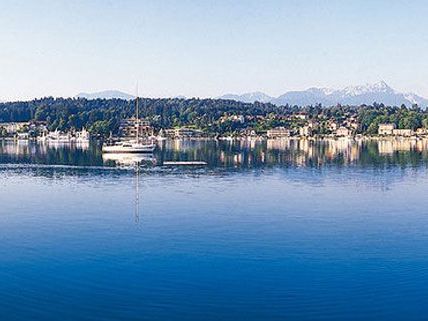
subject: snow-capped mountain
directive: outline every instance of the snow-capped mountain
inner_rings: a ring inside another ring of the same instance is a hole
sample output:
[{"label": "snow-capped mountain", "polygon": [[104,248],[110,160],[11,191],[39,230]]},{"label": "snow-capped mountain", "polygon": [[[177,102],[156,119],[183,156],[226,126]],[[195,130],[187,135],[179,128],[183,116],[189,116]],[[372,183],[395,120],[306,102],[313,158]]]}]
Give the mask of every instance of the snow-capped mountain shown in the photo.
[{"label": "snow-capped mountain", "polygon": [[338,104],[349,105],[371,104],[375,102],[387,105],[398,106],[404,104],[409,107],[416,103],[421,107],[428,107],[428,99],[417,95],[413,93],[401,93],[393,89],[383,81],[376,83],[349,87],[339,90],[324,88],[311,88],[301,91],[290,91],[276,98],[269,97],[268,95],[262,93],[252,94],[254,93],[239,95],[227,95],[220,97],[223,99],[231,99],[246,102],[255,102],[253,101],[270,102],[279,105],[289,104],[302,106],[309,105],[321,104],[325,106],[330,106]]},{"label": "snow-capped mountain", "polygon": [[275,98],[261,92],[253,92],[251,93],[246,93],[241,95],[229,94],[228,94],[218,97],[218,99],[233,100],[240,101],[248,103],[252,103],[256,101],[263,102],[269,102],[273,100]]},{"label": "snow-capped mountain", "polygon": [[344,96],[356,96],[373,93],[386,93],[393,94],[395,91],[387,85],[384,81],[382,81],[372,84],[361,85],[355,86],[347,87],[340,91],[338,92]]},{"label": "snow-capped mountain", "polygon": [[89,100],[94,99],[107,99],[116,98],[120,99],[129,100],[133,99],[136,97],[127,93],[116,90],[104,90],[106,91],[102,91],[93,93],[80,93],[75,97],[80,98],[85,98]]},{"label": "snow-capped mountain", "polygon": [[[336,105],[337,103],[354,105],[365,104],[370,104],[374,102],[382,103],[386,105],[392,105],[399,106],[403,104],[410,106],[416,103],[422,107],[426,107],[428,104],[428,100],[425,99],[414,94],[404,94],[397,91],[388,86],[385,82],[382,81],[374,84],[369,84],[361,86],[347,87],[342,90],[334,91],[329,97]],[[407,99],[412,96],[411,100]]]}]

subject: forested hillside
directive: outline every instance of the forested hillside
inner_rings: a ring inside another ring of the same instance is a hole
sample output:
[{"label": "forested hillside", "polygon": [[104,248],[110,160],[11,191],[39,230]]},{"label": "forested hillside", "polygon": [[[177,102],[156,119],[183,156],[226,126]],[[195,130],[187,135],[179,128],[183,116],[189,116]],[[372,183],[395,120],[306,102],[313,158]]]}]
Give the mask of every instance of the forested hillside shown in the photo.
[{"label": "forested hillside", "polygon": [[[405,106],[395,107],[390,107],[375,103],[371,106],[343,106],[323,107],[319,105],[300,108],[296,106],[278,106],[268,103],[245,103],[232,100],[210,99],[150,99],[144,98],[139,100],[140,110],[140,116],[149,120],[156,129],[178,126],[191,126],[212,133],[231,133],[247,128],[263,130],[278,126],[292,127],[297,125],[289,117],[299,113],[305,113],[308,119],[313,119],[319,121],[331,120],[340,123],[350,118],[356,118],[359,124],[358,133],[363,133],[375,134],[379,123],[391,122],[396,124],[398,128],[411,128],[428,127],[428,114],[416,106],[409,108]],[[113,132],[117,132],[120,120],[131,117],[135,114],[135,100],[131,101],[119,99],[104,99],[88,100],[84,98],[53,98],[49,97],[32,101],[0,103],[0,122],[41,121],[46,121],[50,130],[66,130],[72,128],[87,128],[94,134],[104,135]],[[244,116],[245,122],[237,122],[226,118],[232,115]]]}]

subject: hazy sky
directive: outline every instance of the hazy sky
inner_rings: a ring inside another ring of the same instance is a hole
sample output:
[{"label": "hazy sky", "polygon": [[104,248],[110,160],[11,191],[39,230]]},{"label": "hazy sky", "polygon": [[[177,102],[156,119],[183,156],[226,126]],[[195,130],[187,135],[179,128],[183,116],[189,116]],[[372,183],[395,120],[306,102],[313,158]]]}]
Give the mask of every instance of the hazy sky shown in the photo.
[{"label": "hazy sky", "polygon": [[73,96],[79,92],[117,89],[133,93],[138,79],[141,96],[215,96],[230,92],[238,93],[260,90],[272,95],[278,95],[288,90],[303,89],[313,86],[341,88],[350,85],[383,80],[399,91],[412,91],[428,97],[428,1],[361,0],[357,1],[289,1],[285,0],[229,1],[178,0],[174,1],[122,1],[0,0],[0,99],[22,99],[44,96]]}]

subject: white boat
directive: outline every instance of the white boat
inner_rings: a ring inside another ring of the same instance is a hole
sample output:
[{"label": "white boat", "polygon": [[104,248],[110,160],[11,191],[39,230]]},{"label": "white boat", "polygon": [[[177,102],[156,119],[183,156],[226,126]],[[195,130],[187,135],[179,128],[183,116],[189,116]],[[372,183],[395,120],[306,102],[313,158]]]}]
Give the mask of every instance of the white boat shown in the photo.
[{"label": "white boat", "polygon": [[57,130],[53,131],[55,132],[51,132],[43,139],[49,143],[58,144],[66,144],[71,142],[75,140],[76,139],[69,134],[70,133],[64,134]]},{"label": "white boat", "polygon": [[119,154],[126,153],[133,153],[137,154],[144,153],[151,153],[155,150],[156,146],[152,141],[147,142],[141,141],[139,132],[140,130],[139,119],[139,115],[138,96],[137,94],[136,103],[136,120],[135,124],[136,128],[136,135],[135,140],[131,140],[121,141],[116,143],[112,145],[104,145],[102,148],[103,153],[115,153]]},{"label": "white boat", "polygon": [[117,154],[126,153],[151,153],[155,150],[156,146],[155,144],[151,143],[145,143],[139,142],[135,140],[136,141],[129,141],[117,142],[116,144],[112,145],[105,145],[102,149],[103,153],[119,153]]}]

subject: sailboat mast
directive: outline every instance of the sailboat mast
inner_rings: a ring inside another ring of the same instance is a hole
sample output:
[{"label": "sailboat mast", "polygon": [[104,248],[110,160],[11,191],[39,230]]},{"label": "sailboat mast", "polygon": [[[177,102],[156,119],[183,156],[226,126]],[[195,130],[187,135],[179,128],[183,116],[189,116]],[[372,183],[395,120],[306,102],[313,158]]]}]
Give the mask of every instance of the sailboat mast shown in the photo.
[{"label": "sailboat mast", "polygon": [[136,134],[136,138],[137,144],[139,141],[139,131],[140,127],[139,120],[139,103],[138,90],[138,86],[137,84],[137,88],[136,105]]}]

